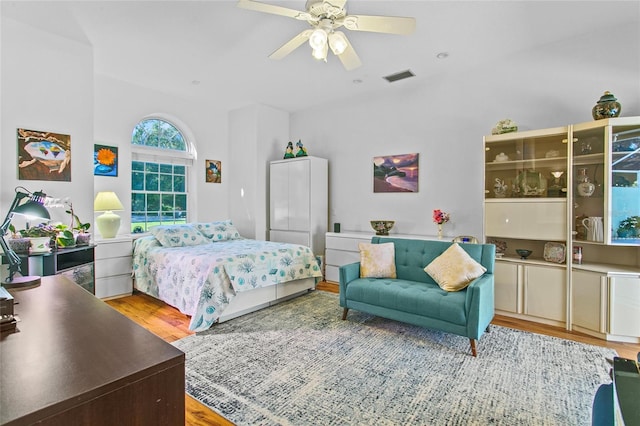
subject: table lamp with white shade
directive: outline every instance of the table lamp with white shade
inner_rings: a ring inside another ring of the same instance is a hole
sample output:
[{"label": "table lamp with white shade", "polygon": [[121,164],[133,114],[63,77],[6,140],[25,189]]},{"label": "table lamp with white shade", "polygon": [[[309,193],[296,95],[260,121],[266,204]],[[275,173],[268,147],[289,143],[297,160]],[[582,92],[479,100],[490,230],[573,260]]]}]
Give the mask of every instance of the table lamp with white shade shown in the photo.
[{"label": "table lamp with white shade", "polygon": [[94,202],[94,211],[100,211],[105,212],[96,218],[96,225],[103,239],[114,238],[119,230],[120,224],[120,217],[112,211],[120,211],[125,209],[115,193],[111,191],[98,192]]}]

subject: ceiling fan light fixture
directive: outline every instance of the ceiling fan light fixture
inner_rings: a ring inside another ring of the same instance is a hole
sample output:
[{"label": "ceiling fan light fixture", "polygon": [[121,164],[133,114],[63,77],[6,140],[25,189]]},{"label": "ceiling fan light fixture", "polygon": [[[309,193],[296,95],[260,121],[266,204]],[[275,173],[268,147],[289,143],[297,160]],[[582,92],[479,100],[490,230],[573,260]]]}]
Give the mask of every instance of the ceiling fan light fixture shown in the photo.
[{"label": "ceiling fan light fixture", "polygon": [[324,45],[319,48],[314,48],[312,51],[312,55],[315,59],[320,60],[327,62],[328,45],[325,43]]},{"label": "ceiling fan light fixture", "polygon": [[311,34],[309,38],[309,45],[315,50],[321,49],[322,47],[327,45],[327,41],[328,37],[327,33],[324,29],[320,28],[316,28]]},{"label": "ceiling fan light fixture", "polygon": [[341,55],[345,51],[348,46],[348,43],[343,32],[338,31],[332,33],[328,35],[329,44],[332,50],[335,55]]}]

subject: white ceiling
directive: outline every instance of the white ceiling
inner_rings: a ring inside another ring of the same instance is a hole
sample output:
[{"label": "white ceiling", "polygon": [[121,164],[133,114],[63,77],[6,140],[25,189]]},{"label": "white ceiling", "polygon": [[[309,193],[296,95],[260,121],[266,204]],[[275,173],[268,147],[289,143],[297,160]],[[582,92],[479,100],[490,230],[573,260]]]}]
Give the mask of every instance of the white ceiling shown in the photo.
[{"label": "white ceiling", "polygon": [[[95,72],[142,86],[185,97],[205,99],[231,109],[254,103],[266,104],[288,111],[295,111],[369,92],[390,90],[444,73],[461,73],[480,66],[489,66],[502,57],[598,30],[615,42],[615,26],[640,22],[640,1],[418,1],[348,0],[346,6],[349,14],[408,16],[416,18],[416,32],[409,36],[344,31],[363,62],[363,66],[352,71],[345,71],[338,59],[329,54],[327,63],[318,62],[311,57],[310,49],[306,43],[281,61],[268,60],[268,55],[309,25],[304,21],[237,8],[235,0],[174,1],[2,1],[1,15],[93,46]],[[383,76],[409,69],[417,76],[395,83],[388,83]],[[305,0],[264,1],[304,11]],[[438,52],[448,52],[449,58],[442,60],[436,59]]]}]

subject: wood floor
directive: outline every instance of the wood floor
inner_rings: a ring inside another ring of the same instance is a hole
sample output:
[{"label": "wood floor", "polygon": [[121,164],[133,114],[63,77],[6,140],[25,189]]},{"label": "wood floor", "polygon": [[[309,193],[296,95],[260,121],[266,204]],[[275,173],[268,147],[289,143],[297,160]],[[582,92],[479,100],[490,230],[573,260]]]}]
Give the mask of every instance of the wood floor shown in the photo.
[{"label": "wood floor", "polygon": [[[174,308],[149,296],[137,292],[131,296],[107,301],[108,304],[123,314],[168,342],[172,342],[194,333],[188,331],[189,318]],[[492,323],[496,325],[573,340],[578,342],[611,348],[617,351],[619,356],[634,359],[640,350],[640,345],[636,344],[608,342],[603,340],[575,332],[569,332],[560,327],[554,327],[497,315]],[[224,426],[233,424],[197,401],[185,394],[186,410],[186,425]],[[331,283],[322,282],[318,284],[317,289],[337,293],[338,285]],[[480,341],[479,346],[479,357],[482,352],[482,345]]]}]

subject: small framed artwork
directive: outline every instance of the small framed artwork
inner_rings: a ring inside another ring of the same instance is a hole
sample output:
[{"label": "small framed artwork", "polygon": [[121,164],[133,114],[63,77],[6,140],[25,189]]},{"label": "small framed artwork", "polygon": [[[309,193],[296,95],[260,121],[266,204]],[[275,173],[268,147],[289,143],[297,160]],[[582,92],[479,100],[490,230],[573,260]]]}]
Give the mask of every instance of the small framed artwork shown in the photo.
[{"label": "small framed artwork", "polygon": [[71,181],[71,149],[70,135],[56,133],[45,131],[37,131],[17,128],[17,152],[18,176],[20,180]]},{"label": "small framed artwork", "polygon": [[374,193],[403,192],[418,192],[419,160],[419,153],[385,156],[373,157],[373,185]]},{"label": "small framed artwork", "polygon": [[206,182],[211,183],[221,183],[221,161],[213,160],[205,160],[205,170]]},{"label": "small framed artwork", "polygon": [[105,176],[118,177],[118,148],[104,145],[94,144],[94,176]]}]

